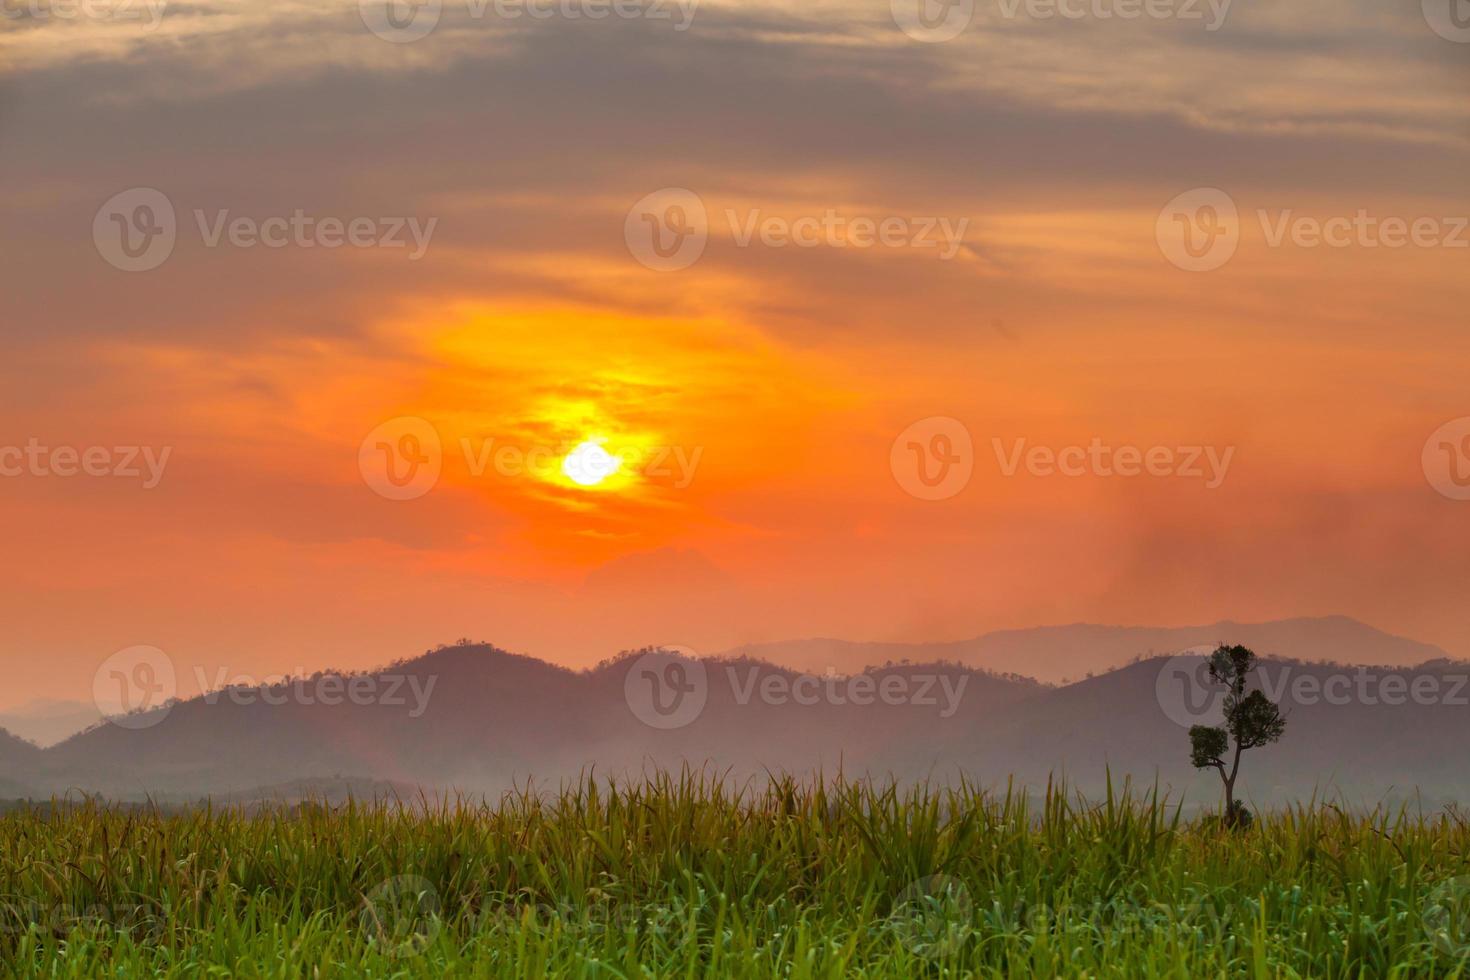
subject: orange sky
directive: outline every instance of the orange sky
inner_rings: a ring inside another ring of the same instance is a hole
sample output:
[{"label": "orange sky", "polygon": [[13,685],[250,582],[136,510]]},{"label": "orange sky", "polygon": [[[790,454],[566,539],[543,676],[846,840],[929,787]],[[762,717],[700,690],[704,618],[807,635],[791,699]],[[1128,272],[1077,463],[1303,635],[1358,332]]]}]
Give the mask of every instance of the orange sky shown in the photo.
[{"label": "orange sky", "polygon": [[[501,25],[450,16],[424,41],[390,45],[365,32],[355,10],[267,3],[241,10],[206,4],[168,15],[147,35],[110,23],[31,24],[0,39],[0,145],[14,177],[0,193],[6,272],[1,446],[169,447],[160,480],[24,474],[0,477],[0,615],[12,705],[34,697],[86,697],[96,665],[121,647],[150,643],[186,663],[253,673],[377,664],[464,635],[578,665],[651,642],[714,652],[738,643],[818,634],[864,639],[952,639],[995,628],[1078,621],[1159,625],[1343,613],[1469,657],[1470,503],[1435,492],[1421,456],[1432,431],[1470,413],[1470,247],[1271,244],[1272,223],[1290,217],[1432,218],[1447,236],[1468,213],[1470,46],[1436,37],[1413,10],[1394,20],[1367,3],[1334,6],[1331,24],[1290,3],[1237,11],[1217,34],[1172,24],[1017,24],[985,12],[961,39],[933,46],[905,39],[881,8],[709,2],[683,34],[649,23]],[[277,215],[437,218],[428,250],[208,246],[194,214]],[[1006,475],[1000,446],[1208,447],[1231,460],[1217,487],[1192,476]],[[158,269],[127,273],[109,265],[92,238],[99,204],[134,186],[160,189],[177,210],[177,245]],[[1210,272],[1177,268],[1157,241],[1161,210],[1181,191],[1221,187],[1240,210],[1235,255]],[[709,217],[704,254],[677,272],[646,269],[624,232],[634,203],[663,187],[694,190]],[[944,501],[910,496],[891,468],[893,443],[912,422],[956,418],[974,440],[969,483]],[[958,251],[829,240],[807,247],[740,240],[747,220],[966,221]],[[441,442],[439,481],[415,500],[385,500],[359,464],[368,433],[398,417],[422,418]],[[604,485],[580,487],[560,471],[567,450],[591,439],[625,461]]]}]

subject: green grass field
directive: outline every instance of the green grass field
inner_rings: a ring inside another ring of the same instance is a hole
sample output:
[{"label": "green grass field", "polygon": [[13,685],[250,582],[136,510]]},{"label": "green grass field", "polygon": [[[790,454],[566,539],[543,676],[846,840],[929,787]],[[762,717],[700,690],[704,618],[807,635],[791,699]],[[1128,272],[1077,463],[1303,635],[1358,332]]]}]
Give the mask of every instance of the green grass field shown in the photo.
[{"label": "green grass field", "polygon": [[1407,977],[1470,976],[1470,826],[1453,814],[1429,819],[1311,807],[1264,816],[1247,832],[1223,832],[1157,800],[1123,791],[1089,804],[1055,791],[1040,801],[968,790],[904,792],[849,783],[827,788],[788,782],[742,793],[687,774],[619,788],[591,782],[552,798],[512,796],[496,806],[311,806],[262,812],[22,806],[0,817],[0,959],[9,975],[178,976],[822,976]]}]

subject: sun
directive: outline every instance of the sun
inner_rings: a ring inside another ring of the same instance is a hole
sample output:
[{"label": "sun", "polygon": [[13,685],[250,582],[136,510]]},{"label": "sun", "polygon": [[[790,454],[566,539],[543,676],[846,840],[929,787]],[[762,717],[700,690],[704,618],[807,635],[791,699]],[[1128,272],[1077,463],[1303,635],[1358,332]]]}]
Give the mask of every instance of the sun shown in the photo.
[{"label": "sun", "polygon": [[601,439],[591,439],[581,443],[571,450],[562,462],[562,472],[568,479],[581,486],[596,486],[619,470],[622,465],[622,458],[609,453],[603,446]]}]

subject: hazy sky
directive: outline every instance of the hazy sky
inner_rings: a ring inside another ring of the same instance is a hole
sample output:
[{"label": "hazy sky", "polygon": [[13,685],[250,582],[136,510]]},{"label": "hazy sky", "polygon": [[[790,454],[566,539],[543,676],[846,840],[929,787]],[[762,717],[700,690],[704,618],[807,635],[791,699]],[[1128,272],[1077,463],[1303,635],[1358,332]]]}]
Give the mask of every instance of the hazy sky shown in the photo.
[{"label": "hazy sky", "polygon": [[[4,243],[0,431],[0,655],[10,683],[1,703],[86,694],[101,660],[136,643],[243,674],[381,663],[463,635],[578,665],[645,643],[714,651],[742,642],[821,634],[862,639],[952,639],[994,628],[1077,621],[1160,625],[1344,613],[1470,657],[1470,422],[1470,193],[1470,30],[1426,2],[1153,2],[1154,18],[1119,0],[998,0],[916,11],[888,3],[788,3],[544,0],[535,9],[457,0],[398,10],[331,2],[54,3],[0,0],[0,239]],[[597,441],[622,467],[589,488],[562,472],[568,450]]]}]

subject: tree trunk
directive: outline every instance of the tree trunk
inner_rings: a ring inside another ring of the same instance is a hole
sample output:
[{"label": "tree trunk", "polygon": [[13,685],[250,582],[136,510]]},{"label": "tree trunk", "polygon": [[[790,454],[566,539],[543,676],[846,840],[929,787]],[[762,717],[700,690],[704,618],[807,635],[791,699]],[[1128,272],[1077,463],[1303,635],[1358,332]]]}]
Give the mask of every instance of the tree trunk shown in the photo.
[{"label": "tree trunk", "polygon": [[1242,746],[1238,733],[1235,740],[1235,750],[1230,773],[1225,780],[1226,806],[1225,818],[1227,825],[1233,828],[1236,824],[1236,812],[1233,789],[1239,772],[1242,750]]}]

